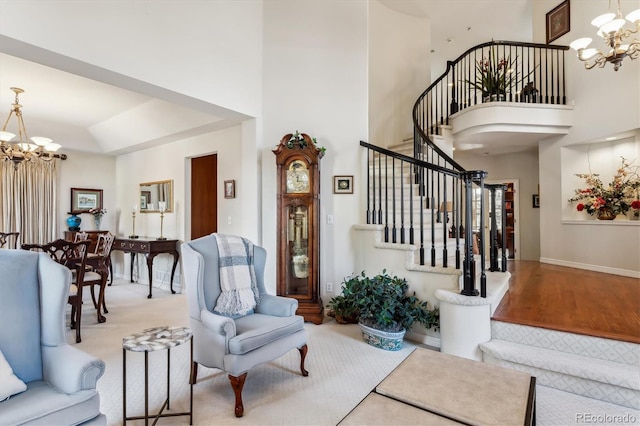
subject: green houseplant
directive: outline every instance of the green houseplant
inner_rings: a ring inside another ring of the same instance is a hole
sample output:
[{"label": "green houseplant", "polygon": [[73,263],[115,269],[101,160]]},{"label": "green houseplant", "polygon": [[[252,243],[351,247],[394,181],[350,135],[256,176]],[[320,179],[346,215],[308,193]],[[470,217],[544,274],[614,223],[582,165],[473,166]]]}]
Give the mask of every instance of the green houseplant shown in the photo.
[{"label": "green houseplant", "polygon": [[357,276],[352,276],[344,279],[342,283],[342,289],[340,294],[330,299],[327,306],[330,309],[328,315],[335,318],[337,323],[345,324],[358,322],[358,306],[357,308],[358,293],[361,287],[360,278]]},{"label": "green houseplant", "polygon": [[330,307],[344,309],[342,312],[357,312],[359,324],[362,330],[363,338],[367,343],[377,347],[389,350],[397,350],[401,349],[405,332],[417,322],[428,328],[439,329],[439,313],[437,309],[429,309],[427,302],[419,299],[414,293],[408,295],[408,284],[406,279],[395,276],[390,276],[384,269],[381,274],[371,277],[366,276],[364,271],[358,276],[352,276],[345,279],[342,294],[332,299],[329,304]]}]

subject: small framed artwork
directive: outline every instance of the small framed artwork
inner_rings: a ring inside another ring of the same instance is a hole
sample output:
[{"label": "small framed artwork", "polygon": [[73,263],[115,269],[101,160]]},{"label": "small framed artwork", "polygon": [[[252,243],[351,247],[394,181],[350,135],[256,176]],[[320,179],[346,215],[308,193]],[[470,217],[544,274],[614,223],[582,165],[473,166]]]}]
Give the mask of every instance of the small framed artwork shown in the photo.
[{"label": "small framed artwork", "polygon": [[235,198],[236,194],[235,187],[235,180],[225,180],[224,183],[224,198],[228,199],[232,199]]},{"label": "small framed artwork", "polygon": [[353,176],[334,176],[333,189],[333,194],[353,194]]},{"label": "small framed artwork", "polygon": [[570,31],[570,4],[569,0],[565,0],[552,10],[546,14],[546,39],[548,44]]},{"label": "small framed artwork", "polygon": [[145,210],[147,209],[151,199],[151,191],[141,191],[141,195],[140,208],[141,210]]},{"label": "small framed artwork", "polygon": [[532,197],[532,204],[533,208],[539,208],[540,206],[540,198],[539,194],[533,194]]},{"label": "small framed artwork", "polygon": [[74,214],[85,213],[92,209],[103,209],[103,190],[97,189],[71,188],[71,206],[70,213]]}]

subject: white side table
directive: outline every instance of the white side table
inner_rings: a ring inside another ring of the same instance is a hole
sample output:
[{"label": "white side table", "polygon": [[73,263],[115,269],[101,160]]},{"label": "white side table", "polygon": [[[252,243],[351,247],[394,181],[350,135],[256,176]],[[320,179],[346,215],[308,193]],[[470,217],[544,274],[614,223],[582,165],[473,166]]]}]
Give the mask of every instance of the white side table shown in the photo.
[{"label": "white side table", "polygon": [[[163,350],[167,349],[167,397],[163,405],[157,414],[153,415],[154,420],[153,425],[157,422],[160,417],[189,416],[189,424],[192,425],[193,403],[193,385],[190,379],[190,404],[188,412],[172,413],[167,413],[163,414],[165,407],[170,411],[170,349],[190,341],[190,349],[191,365],[193,362],[193,345],[192,332],[189,328],[176,326],[162,326],[147,329],[137,333],[132,334],[123,338],[123,425],[125,425],[127,420],[135,420],[144,419],[147,426],[149,420],[148,393],[148,353],[152,351]],[[144,416],[139,416],[127,417],[126,410],[126,351],[139,352],[144,352],[145,358],[145,412]]]}]

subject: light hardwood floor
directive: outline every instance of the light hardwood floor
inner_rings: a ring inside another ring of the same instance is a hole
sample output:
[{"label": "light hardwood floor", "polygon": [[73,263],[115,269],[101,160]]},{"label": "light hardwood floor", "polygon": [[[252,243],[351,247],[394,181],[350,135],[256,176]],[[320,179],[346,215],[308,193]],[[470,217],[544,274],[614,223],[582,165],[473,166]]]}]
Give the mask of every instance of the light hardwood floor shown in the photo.
[{"label": "light hardwood floor", "polygon": [[633,278],[553,265],[532,261],[511,261],[507,266],[512,275],[509,284],[509,290],[494,314],[493,319],[508,322],[636,343],[640,343],[640,280]]}]

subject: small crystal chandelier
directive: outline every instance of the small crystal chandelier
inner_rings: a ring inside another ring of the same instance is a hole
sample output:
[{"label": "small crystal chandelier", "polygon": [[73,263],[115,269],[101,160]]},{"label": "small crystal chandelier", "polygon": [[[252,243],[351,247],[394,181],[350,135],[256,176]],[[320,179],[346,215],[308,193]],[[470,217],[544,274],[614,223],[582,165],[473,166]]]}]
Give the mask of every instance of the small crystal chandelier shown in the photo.
[{"label": "small crystal chandelier", "polygon": [[[22,106],[19,102],[19,95],[25,90],[11,86],[11,90],[15,93],[15,99],[10,112],[0,132],[0,160],[13,162],[16,169],[21,161],[35,161],[38,159],[45,161],[50,161],[56,158],[64,160],[68,157],[64,154],[58,154],[54,153],[60,148],[59,144],[53,143],[51,139],[44,137],[32,137],[30,143],[28,137],[21,110]],[[9,143],[16,135],[6,131],[8,123],[13,115],[16,116],[19,139],[16,143]]]},{"label": "small crystal chandelier", "polygon": [[[615,72],[620,68],[625,57],[636,59],[640,56],[640,40],[635,38],[628,43],[622,44],[623,40],[629,37],[640,30],[640,9],[635,10],[626,15],[626,20],[632,23],[636,27],[633,29],[623,29],[626,22],[622,17],[620,9],[620,0],[618,0],[618,4],[617,15],[611,12],[598,16],[591,21],[591,24],[598,28],[597,34],[604,39],[605,42],[610,49],[607,53],[603,53],[599,49],[593,48],[586,48],[592,40],[591,38],[581,38],[570,43],[570,47],[574,49],[578,52],[578,58],[585,63],[585,69],[591,69],[596,66],[603,68],[607,62],[613,63]],[[609,0],[609,8],[611,8],[611,0]]]}]

